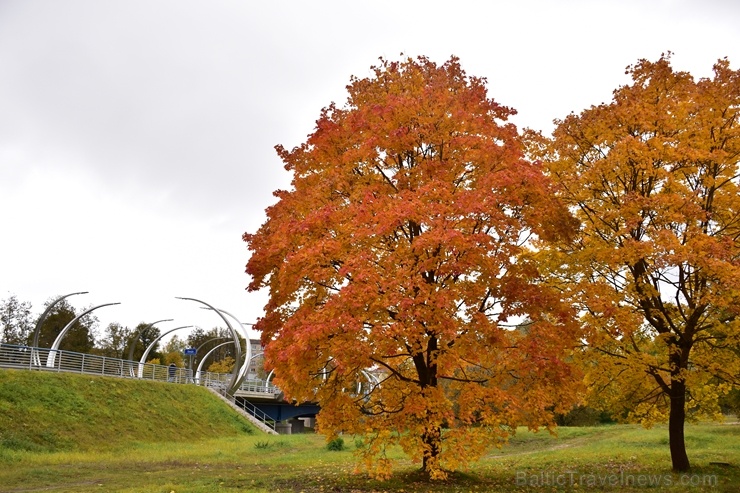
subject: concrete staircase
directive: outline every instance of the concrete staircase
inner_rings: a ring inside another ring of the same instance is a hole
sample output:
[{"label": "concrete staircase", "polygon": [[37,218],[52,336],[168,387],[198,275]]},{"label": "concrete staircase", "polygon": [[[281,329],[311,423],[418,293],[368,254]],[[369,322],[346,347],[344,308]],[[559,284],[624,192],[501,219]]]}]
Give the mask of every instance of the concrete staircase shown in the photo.
[{"label": "concrete staircase", "polygon": [[246,418],[258,428],[266,433],[275,435],[279,434],[273,428],[252,414],[238,405],[232,400],[220,393],[216,390],[209,387],[205,387],[211,392],[226,403],[236,411]]}]

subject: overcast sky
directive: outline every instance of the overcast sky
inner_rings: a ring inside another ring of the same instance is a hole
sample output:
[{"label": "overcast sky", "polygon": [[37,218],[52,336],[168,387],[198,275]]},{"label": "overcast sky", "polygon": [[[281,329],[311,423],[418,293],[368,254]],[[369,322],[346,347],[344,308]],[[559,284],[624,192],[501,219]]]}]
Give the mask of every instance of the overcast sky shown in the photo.
[{"label": "overcast sky", "polygon": [[331,102],[344,103],[350,75],[365,77],[380,55],[388,59],[425,54],[440,64],[455,54],[468,74],[487,77],[490,97],[519,111],[513,122],[550,133],[553,120],[610,99],[612,90],[627,81],[623,68],[641,58],[654,60],[670,49],[674,68],[709,77],[714,60],[727,56],[735,70],[740,62],[740,2],[715,0],[691,1],[428,1],[262,2],[203,0],[0,0],[0,299],[15,294],[39,312],[47,299],[79,290],[91,293],[69,298],[76,308],[119,301],[123,304],[96,311],[102,327],[114,321],[130,326],[173,317],[161,330],[192,324],[208,329],[221,323],[218,317],[174,296],[197,297],[250,323],[261,316],[266,294],[246,293],[248,252],[240,237],[265,222],[264,209],[273,202],[273,190],[288,187],[291,180],[272,148],[279,143],[290,149],[305,140],[321,110]]}]

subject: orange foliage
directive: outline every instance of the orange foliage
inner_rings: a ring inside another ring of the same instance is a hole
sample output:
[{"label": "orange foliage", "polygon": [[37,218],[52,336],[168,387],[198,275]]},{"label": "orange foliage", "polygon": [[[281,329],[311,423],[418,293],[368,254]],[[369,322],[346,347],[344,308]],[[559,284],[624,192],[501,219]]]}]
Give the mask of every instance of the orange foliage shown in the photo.
[{"label": "orange foliage", "polygon": [[[384,447],[398,442],[432,478],[445,478],[445,471],[461,467],[494,445],[501,445],[517,426],[552,426],[552,411],[565,411],[576,396],[573,371],[564,361],[575,339],[569,308],[560,301],[560,294],[543,285],[533,257],[541,240],[562,238],[573,224],[566,210],[558,207],[541,167],[526,160],[516,128],[505,120],[515,112],[488,99],[484,79],[466,76],[455,57],[439,67],[424,57],[397,62],[382,61],[369,78],[351,80],[347,105],[325,107],[306,143],[289,151],[277,145],[278,153],[293,176],[292,190],[275,192],[278,202],[267,210],[268,221],[255,233],[243,236],[252,252],[246,271],[253,277],[249,290],[270,289],[266,315],[259,322],[268,367],[275,367],[276,381],[288,399],[320,402],[319,428],[330,437],[341,432],[364,435],[363,459],[371,472],[382,477],[385,468]],[[516,324],[526,319],[527,324],[514,331]]]}]

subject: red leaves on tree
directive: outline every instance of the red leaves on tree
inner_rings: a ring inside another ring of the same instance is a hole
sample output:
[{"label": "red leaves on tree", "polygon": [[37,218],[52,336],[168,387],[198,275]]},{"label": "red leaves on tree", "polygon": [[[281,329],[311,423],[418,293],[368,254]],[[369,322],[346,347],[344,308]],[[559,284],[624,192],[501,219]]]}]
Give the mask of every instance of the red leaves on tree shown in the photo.
[{"label": "red leaves on tree", "polygon": [[455,57],[440,67],[423,57],[399,62],[382,61],[371,78],[351,80],[346,106],[325,108],[306,142],[290,151],[276,147],[287,169],[294,173],[291,191],[277,192],[278,202],[267,210],[268,221],[254,234],[244,235],[252,254],[246,269],[253,279],[248,289],[269,288],[270,300],[257,327],[263,334],[267,363],[275,368],[276,380],[289,399],[320,402],[319,428],[330,435],[343,431],[365,436],[364,456],[372,472],[383,475],[382,450],[388,443],[399,443],[435,479],[501,442],[519,425],[550,426],[552,409],[564,409],[574,396],[571,371],[562,361],[574,339],[568,308],[561,303],[559,295],[542,284],[534,258],[540,239],[566,236],[572,222],[564,209],[558,207],[540,166],[525,160],[517,129],[505,120],[515,112],[488,99],[484,79],[466,76]]}]

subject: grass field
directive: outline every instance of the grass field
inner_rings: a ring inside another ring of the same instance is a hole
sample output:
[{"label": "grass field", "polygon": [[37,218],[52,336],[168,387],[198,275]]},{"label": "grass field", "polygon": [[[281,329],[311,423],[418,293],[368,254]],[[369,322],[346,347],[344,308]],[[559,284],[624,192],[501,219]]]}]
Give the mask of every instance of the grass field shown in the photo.
[{"label": "grass field", "polygon": [[[345,451],[328,451],[322,437],[316,435],[268,436],[251,430],[238,419],[217,407],[210,439],[206,436],[210,423],[188,435],[187,427],[181,428],[177,440],[163,439],[142,425],[130,424],[141,436],[118,437],[104,418],[94,423],[99,430],[93,440],[57,431],[57,435],[64,438],[65,447],[21,446],[34,441],[15,430],[16,442],[0,446],[0,492],[160,492],[164,493],[251,492],[495,492],[562,492],[566,491],[673,492],[710,491],[735,493],[740,491],[740,426],[733,420],[723,424],[700,424],[687,426],[687,443],[693,468],[691,475],[671,475],[665,426],[647,430],[631,425],[608,425],[584,428],[559,428],[558,437],[521,430],[504,449],[495,450],[466,471],[453,474],[447,482],[427,483],[417,474],[418,465],[410,462],[398,450],[390,452],[395,461],[393,478],[382,483],[355,472],[355,441],[345,436]],[[7,401],[8,379],[0,371],[0,435],[8,433],[8,421],[2,422],[3,417],[17,410],[18,404]],[[85,418],[79,416],[63,425],[81,432]],[[158,406],[149,404],[150,421],[160,426]],[[180,417],[169,413],[161,421],[161,426],[176,425]],[[64,388],[81,387],[73,393],[80,399],[86,385],[80,381]],[[153,388],[160,395],[163,387],[186,387],[162,384]],[[91,385],[109,386],[101,379]],[[84,440],[81,447],[73,443],[75,439]],[[111,435],[109,440],[101,439],[107,432]],[[134,393],[151,391],[139,389]]]},{"label": "grass field", "polygon": [[[355,472],[354,442],[347,437],[345,451],[327,451],[323,438],[316,435],[270,436],[256,435],[164,444],[139,443],[98,452],[53,452],[5,451],[0,458],[0,492],[54,491],[59,492],[178,492],[205,493],[214,491],[233,492],[422,492],[598,491],[651,492],[717,491],[727,493],[740,491],[740,424],[701,424],[688,427],[688,442],[694,470],[686,477],[671,474],[664,427],[646,430],[630,425],[613,425],[589,428],[560,428],[558,438],[521,431],[505,449],[494,451],[465,472],[452,475],[450,480],[442,483],[426,483],[416,474],[417,468],[397,452],[393,479],[379,483]],[[731,465],[710,465],[714,461]]]}]

